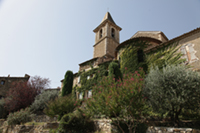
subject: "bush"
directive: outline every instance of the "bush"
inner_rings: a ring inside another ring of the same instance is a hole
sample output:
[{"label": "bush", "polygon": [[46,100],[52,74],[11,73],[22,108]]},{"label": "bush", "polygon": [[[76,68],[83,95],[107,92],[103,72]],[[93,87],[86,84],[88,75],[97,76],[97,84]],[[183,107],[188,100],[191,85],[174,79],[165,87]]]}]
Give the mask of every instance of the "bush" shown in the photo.
[{"label": "bush", "polygon": [[[136,133],[146,133],[148,127],[149,126],[144,123],[137,123],[136,126],[135,124],[132,132]],[[116,128],[112,128],[112,133],[123,133],[119,127],[114,124],[115,122],[116,124],[116,120],[115,120],[113,121],[112,121],[111,125],[112,125]],[[122,121],[120,121],[119,124],[121,128],[122,128],[125,133],[129,133],[129,130],[127,125]],[[134,131],[135,128],[135,132]]]},{"label": "bush", "polygon": [[95,131],[95,127],[94,122],[90,120],[86,117],[85,116],[85,115],[78,111],[76,111],[73,113],[65,114],[62,118],[59,125],[59,132],[62,133],[70,132],[77,133],[82,133],[93,132]]},{"label": "bush", "polygon": [[50,101],[47,105],[48,106],[44,109],[44,113],[49,116],[52,117],[57,116],[55,115],[59,115],[59,119],[61,119],[63,115],[73,112],[78,105],[79,107],[79,101],[76,101],[76,100],[73,96],[69,95],[68,96],[60,97],[59,97],[54,100]]},{"label": "bush", "polygon": [[36,96],[34,101],[32,105],[30,107],[30,111],[34,113],[39,113],[43,111],[47,105],[47,104],[50,100],[54,100],[57,96],[58,98],[58,93],[60,93],[56,90],[50,90],[46,91],[43,91],[41,94]]},{"label": "bush", "polygon": [[188,70],[186,66],[180,65],[168,65],[160,71],[159,68],[151,69],[150,72],[146,78],[145,81],[144,95],[145,95],[155,111],[161,111],[164,113],[162,114],[168,113],[172,120],[176,122],[179,120],[179,116],[182,112],[184,108],[184,111],[188,109],[195,109],[199,108],[199,104],[198,103],[200,99],[200,76],[195,72],[191,70]]},{"label": "bush", "polygon": [[143,84],[144,83],[143,78],[145,74],[143,70],[140,68],[139,70],[134,73],[124,74],[123,76],[123,80],[117,80],[116,82],[114,77],[111,81],[110,77],[106,77],[100,81],[98,85],[94,86],[93,89],[92,98],[87,100],[86,103],[86,114],[89,116],[94,117],[97,115],[103,115],[107,118],[109,118],[116,121],[112,122],[117,126],[122,130],[123,130],[118,123],[119,121],[123,121],[124,123],[128,125],[129,130],[131,133],[135,125],[143,120],[145,113],[146,115],[147,108],[145,104],[145,100],[142,94],[142,90]]},{"label": "bush", "polygon": [[21,109],[20,111],[12,113],[9,114],[7,119],[8,125],[14,125],[21,124],[31,121],[33,116],[34,116],[34,115],[30,113],[30,109],[28,108],[24,109]]}]

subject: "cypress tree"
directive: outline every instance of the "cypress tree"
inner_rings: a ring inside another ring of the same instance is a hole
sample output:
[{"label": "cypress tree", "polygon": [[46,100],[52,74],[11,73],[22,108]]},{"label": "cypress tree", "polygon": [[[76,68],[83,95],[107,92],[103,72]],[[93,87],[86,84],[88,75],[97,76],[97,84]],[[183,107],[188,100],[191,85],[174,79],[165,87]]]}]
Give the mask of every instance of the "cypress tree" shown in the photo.
[{"label": "cypress tree", "polygon": [[72,92],[73,80],[73,72],[68,70],[65,75],[64,81],[63,81],[62,96],[64,96],[70,94]]}]

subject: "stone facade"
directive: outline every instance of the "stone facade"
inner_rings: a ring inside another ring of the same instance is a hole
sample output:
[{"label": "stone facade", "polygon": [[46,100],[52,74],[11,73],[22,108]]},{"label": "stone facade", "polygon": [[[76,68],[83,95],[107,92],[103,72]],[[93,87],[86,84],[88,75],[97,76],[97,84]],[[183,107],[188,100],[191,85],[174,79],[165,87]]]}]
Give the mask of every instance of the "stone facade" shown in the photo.
[{"label": "stone facade", "polygon": [[10,77],[10,75],[7,76],[9,77],[0,77],[0,98],[3,97],[5,97],[7,92],[8,92],[11,87],[12,89],[13,84],[16,82],[27,82],[29,80],[30,76],[26,74],[25,75],[24,77]]}]

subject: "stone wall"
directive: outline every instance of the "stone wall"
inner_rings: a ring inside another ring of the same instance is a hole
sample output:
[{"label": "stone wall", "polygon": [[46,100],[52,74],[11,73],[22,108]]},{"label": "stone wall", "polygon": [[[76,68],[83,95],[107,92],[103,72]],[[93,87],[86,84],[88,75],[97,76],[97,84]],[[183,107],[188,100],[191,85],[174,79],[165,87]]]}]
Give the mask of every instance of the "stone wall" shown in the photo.
[{"label": "stone wall", "polygon": [[94,120],[95,125],[97,130],[99,131],[103,131],[105,133],[111,133],[111,120],[109,119],[102,119],[98,120]]},{"label": "stone wall", "polygon": [[49,129],[57,129],[59,125],[59,123],[55,122],[53,123],[45,123],[45,124],[40,126],[30,125],[23,125],[9,126],[5,126],[3,129],[2,133],[49,133]]},{"label": "stone wall", "polygon": [[33,121],[38,122],[53,122],[57,121],[57,117],[54,117],[52,118],[48,116],[44,115],[38,115],[34,117],[33,120]]},{"label": "stone wall", "polygon": [[147,133],[200,133],[200,130],[189,128],[179,128],[165,127],[155,127],[151,126],[150,128],[149,126],[146,132]]}]

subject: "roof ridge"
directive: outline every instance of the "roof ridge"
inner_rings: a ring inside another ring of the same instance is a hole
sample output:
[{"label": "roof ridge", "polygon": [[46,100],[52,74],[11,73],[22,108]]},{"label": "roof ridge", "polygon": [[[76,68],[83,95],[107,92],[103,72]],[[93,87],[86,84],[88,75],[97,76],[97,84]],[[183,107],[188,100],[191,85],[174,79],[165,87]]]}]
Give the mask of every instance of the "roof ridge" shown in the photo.
[{"label": "roof ridge", "polygon": [[107,11],[102,21],[100,22],[102,23],[107,20],[111,21],[112,23],[116,24],[113,19],[110,13],[108,12]]}]

